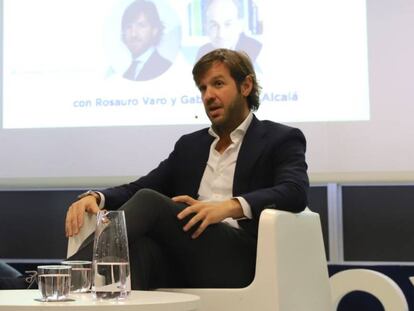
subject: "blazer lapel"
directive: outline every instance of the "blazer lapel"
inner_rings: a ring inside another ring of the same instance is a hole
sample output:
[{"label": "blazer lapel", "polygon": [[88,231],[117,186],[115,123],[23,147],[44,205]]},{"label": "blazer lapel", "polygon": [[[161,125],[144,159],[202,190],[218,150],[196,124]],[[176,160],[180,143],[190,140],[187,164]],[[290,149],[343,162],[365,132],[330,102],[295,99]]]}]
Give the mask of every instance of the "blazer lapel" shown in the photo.
[{"label": "blazer lapel", "polygon": [[259,120],[254,116],[250,125],[246,133],[241,146],[238,157],[236,165],[234,178],[233,183],[233,194],[234,196],[238,195],[247,191],[249,186],[247,182],[254,167],[256,162],[260,156],[266,144],[265,135],[266,133],[263,128]]}]

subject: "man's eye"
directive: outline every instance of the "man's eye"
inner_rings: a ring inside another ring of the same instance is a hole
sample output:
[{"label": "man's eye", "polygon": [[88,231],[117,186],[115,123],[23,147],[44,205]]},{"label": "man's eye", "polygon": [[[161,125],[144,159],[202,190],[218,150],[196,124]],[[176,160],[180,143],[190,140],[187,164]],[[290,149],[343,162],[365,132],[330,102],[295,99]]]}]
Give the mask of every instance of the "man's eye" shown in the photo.
[{"label": "man's eye", "polygon": [[215,86],[220,87],[224,84],[222,81],[216,81],[215,84]]}]

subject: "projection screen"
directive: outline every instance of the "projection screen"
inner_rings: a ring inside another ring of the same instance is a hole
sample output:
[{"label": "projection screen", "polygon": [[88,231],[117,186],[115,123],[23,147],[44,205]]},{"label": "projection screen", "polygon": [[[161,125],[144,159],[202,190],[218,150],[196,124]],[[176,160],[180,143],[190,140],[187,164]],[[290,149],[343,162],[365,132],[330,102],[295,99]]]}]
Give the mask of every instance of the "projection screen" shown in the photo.
[{"label": "projection screen", "polygon": [[[261,119],[268,119],[301,128],[307,136],[309,173],[313,182],[406,181],[414,177],[414,166],[407,157],[414,155],[413,148],[400,134],[414,132],[411,123],[406,121],[413,109],[405,106],[413,96],[412,91],[404,87],[412,76],[413,62],[408,52],[413,51],[413,40],[403,40],[399,32],[404,27],[413,29],[413,5],[408,1],[314,0],[265,1],[261,0],[219,1],[223,8],[214,10],[209,2],[202,0],[183,1],[152,0],[163,26],[160,40],[151,49],[162,57],[167,65],[159,72],[153,67],[150,78],[132,79],[126,76],[134,58],[126,43],[125,15],[134,0],[61,0],[2,0],[1,5],[2,26],[1,33],[1,78],[0,183],[1,188],[107,186],[143,175],[165,158],[181,135],[208,125],[199,93],[192,79],[191,70],[204,47],[213,46],[220,30],[222,37],[233,35],[239,40],[234,48],[246,51],[252,58],[262,90],[260,107],[256,114]],[[230,16],[229,1],[236,7],[236,17]]]}]

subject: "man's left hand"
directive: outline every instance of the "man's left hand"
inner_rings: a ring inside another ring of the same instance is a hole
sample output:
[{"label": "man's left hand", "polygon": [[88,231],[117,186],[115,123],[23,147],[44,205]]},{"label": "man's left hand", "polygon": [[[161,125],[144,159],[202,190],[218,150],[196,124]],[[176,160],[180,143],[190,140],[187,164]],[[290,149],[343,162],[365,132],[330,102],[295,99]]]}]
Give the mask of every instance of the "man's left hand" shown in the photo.
[{"label": "man's left hand", "polygon": [[227,218],[231,217],[236,219],[244,216],[242,208],[238,200],[236,199],[230,199],[228,200],[215,202],[211,201],[200,201],[186,195],[174,197],[171,199],[176,202],[180,202],[189,205],[176,216],[181,220],[190,215],[195,214],[183,228],[184,231],[188,231],[196,224],[200,222],[200,224],[192,235],[193,240],[194,239],[201,235],[210,224],[218,223]]}]

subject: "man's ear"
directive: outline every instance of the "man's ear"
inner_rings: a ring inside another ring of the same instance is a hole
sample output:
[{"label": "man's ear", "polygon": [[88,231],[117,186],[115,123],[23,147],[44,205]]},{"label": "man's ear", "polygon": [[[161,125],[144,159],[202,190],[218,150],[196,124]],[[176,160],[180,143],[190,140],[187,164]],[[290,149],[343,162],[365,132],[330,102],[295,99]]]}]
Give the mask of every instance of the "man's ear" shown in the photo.
[{"label": "man's ear", "polygon": [[252,90],[253,86],[253,79],[251,75],[247,75],[241,85],[241,94],[246,97],[249,96]]}]

